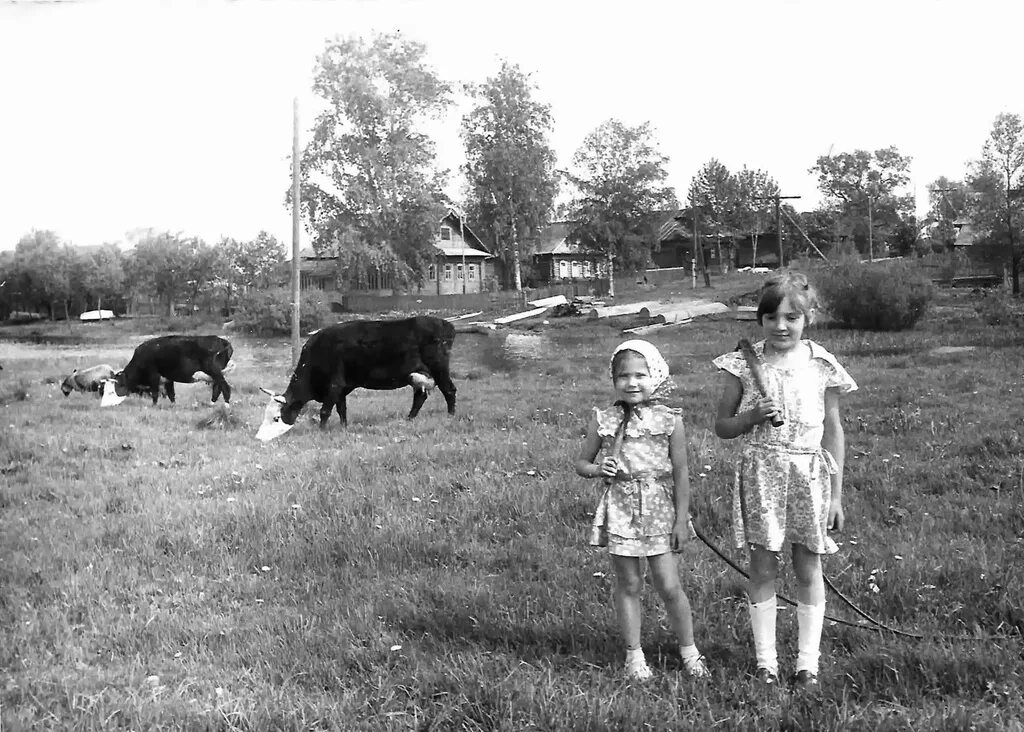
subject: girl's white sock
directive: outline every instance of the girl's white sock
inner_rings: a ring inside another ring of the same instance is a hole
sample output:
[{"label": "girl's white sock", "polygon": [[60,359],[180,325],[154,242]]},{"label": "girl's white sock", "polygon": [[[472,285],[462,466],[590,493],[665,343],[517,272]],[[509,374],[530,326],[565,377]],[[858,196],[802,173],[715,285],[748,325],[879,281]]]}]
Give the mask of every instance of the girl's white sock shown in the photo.
[{"label": "girl's white sock", "polygon": [[797,671],[805,670],[817,675],[819,666],[820,646],[825,610],[825,602],[818,605],[806,605],[802,603],[797,603],[798,637],[798,654],[796,667]]},{"label": "girl's white sock", "polygon": [[770,598],[759,603],[748,603],[754,640],[756,661],[759,668],[767,668],[777,675],[778,671],[778,664],[776,646],[776,618],[777,614],[776,597],[774,593]]},{"label": "girl's white sock", "polygon": [[694,643],[686,646],[682,645],[679,646],[679,652],[684,665],[688,670],[692,668],[693,664],[701,658],[700,652]]},{"label": "girl's white sock", "polygon": [[640,648],[626,650],[626,657],[625,659],[627,664],[645,662],[645,656],[642,647]]}]

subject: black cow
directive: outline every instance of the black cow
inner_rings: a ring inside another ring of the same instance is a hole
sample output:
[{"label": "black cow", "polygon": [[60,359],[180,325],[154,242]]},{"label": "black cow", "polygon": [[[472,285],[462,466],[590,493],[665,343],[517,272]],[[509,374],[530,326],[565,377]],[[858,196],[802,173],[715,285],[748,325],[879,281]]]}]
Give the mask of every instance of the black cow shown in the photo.
[{"label": "black cow", "polygon": [[175,402],[174,382],[187,383],[211,380],[213,385],[211,401],[215,402],[222,393],[225,403],[230,402],[231,389],[223,374],[231,369],[232,346],[225,338],[210,335],[199,336],[170,335],[149,339],[138,346],[128,364],[108,381],[104,393],[103,406],[119,403],[130,393],[147,389],[155,405],[158,400],[162,380],[166,381],[163,388],[170,402]]},{"label": "black cow", "polygon": [[449,362],[455,331],[452,323],[430,316],[419,316],[403,320],[355,321],[328,326],[312,335],[303,346],[298,363],[283,396],[263,389],[272,398],[257,436],[260,440],[270,440],[291,428],[304,405],[309,401],[321,401],[320,426],[325,428],[332,410],[336,409],[342,425],[347,424],[346,396],[357,388],[388,390],[409,386],[414,388],[413,402],[408,418],[413,419],[418,413],[435,383],[445,398],[449,414],[455,414],[456,388],[450,377]]}]

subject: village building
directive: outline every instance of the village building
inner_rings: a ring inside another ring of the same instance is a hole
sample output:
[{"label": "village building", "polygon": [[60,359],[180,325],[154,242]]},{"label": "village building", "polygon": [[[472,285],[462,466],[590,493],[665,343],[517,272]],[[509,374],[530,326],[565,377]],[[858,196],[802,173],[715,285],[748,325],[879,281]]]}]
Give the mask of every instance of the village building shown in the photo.
[{"label": "village building", "polygon": [[[777,236],[774,231],[762,232],[755,238],[752,234],[717,229],[710,231],[699,230],[705,266],[721,271],[746,267],[778,266],[778,251]],[[652,266],[658,268],[688,268],[692,267],[694,232],[693,216],[688,208],[657,212],[661,216],[651,254]]]},{"label": "village building", "polygon": [[607,258],[600,253],[583,249],[577,241],[572,240],[569,236],[572,226],[572,222],[555,222],[541,229],[534,244],[533,265],[535,281],[539,284],[547,284],[599,280],[607,278]]},{"label": "village building", "polygon": [[465,222],[464,218],[452,208],[440,220],[435,247],[437,253],[435,260],[429,267],[423,292],[442,295],[479,293],[497,289],[498,275],[496,260],[479,238]]},{"label": "village building", "polygon": [[[449,209],[440,219],[436,232],[433,261],[428,265],[423,282],[416,290],[425,294],[445,295],[479,293],[495,289],[499,274],[497,261],[460,215],[453,209]],[[306,246],[300,252],[300,287],[304,290],[314,289],[331,292],[343,289],[338,277],[337,254],[329,252],[318,253]],[[394,273],[383,267],[368,267],[353,284],[344,289],[384,295],[396,294],[396,284]]]}]

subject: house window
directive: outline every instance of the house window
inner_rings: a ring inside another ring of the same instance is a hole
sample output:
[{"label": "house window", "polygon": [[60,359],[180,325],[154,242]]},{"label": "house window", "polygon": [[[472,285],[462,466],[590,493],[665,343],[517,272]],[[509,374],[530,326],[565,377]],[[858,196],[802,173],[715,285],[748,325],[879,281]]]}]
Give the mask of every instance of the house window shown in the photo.
[{"label": "house window", "polygon": [[464,277],[463,265],[462,264],[458,264],[456,265],[457,277],[459,279],[463,279]]},{"label": "house window", "polygon": [[582,277],[582,267],[581,262],[577,261],[572,261],[571,266],[572,278],[576,279]]},{"label": "house window", "polygon": [[568,278],[568,262],[564,260],[559,260],[558,265],[558,279],[564,279]]},{"label": "house window", "polygon": [[468,276],[467,274],[469,280],[476,280],[476,264],[469,264],[468,267]]},{"label": "house window", "polygon": [[452,264],[445,264],[444,277],[444,281],[452,281]]},{"label": "house window", "polygon": [[583,272],[585,278],[590,278],[593,276],[593,272],[592,261],[586,260],[583,264]]},{"label": "house window", "polygon": [[440,237],[442,241],[451,241],[452,237],[452,231],[450,227],[446,226],[440,226]]},{"label": "house window", "polygon": [[432,264],[428,266],[428,281],[435,281],[437,276],[437,272],[436,265]]}]

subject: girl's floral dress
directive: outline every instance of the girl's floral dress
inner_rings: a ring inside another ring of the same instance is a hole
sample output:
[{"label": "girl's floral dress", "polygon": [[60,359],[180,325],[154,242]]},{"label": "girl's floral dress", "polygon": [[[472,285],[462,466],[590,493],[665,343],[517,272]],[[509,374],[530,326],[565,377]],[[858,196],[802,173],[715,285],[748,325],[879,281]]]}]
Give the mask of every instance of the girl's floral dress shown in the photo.
[{"label": "girl's floral dress", "polygon": [[[814,341],[804,340],[810,351],[810,359],[800,366],[784,369],[765,363],[763,373],[770,396],[782,405],[783,426],[776,428],[766,421],[741,436],[741,453],[735,472],[732,513],[735,547],[740,548],[754,543],[776,553],[787,543],[801,543],[814,553],[822,554],[836,552],[835,544],[826,541],[826,527],[831,495],[831,476],[839,469],[834,458],[821,444],[824,428],[824,395],[826,389],[835,388],[844,394],[857,389],[856,383],[828,351]],[[713,364],[741,379],[743,394],[737,413],[753,408],[759,394],[748,365],[739,351],[714,358]],[[764,341],[754,344],[756,352],[763,357]]]},{"label": "girl's floral dress", "polygon": [[[674,430],[678,412],[660,403],[635,406],[626,430],[619,456],[620,474],[609,481],[598,505],[591,531],[590,543],[596,546],[608,546],[610,553],[625,556],[653,556],[670,551],[672,529],[675,519],[673,472],[669,449],[669,440]],[[609,454],[623,416],[622,407],[614,406],[606,409],[594,409],[604,453]]]}]

